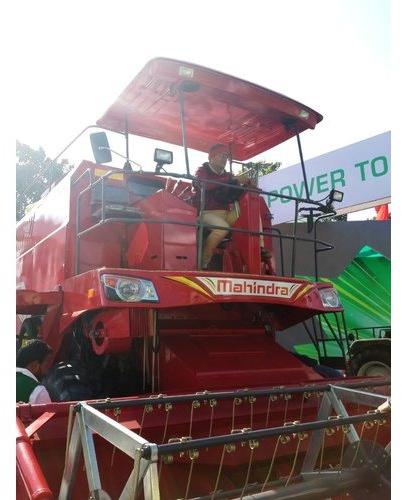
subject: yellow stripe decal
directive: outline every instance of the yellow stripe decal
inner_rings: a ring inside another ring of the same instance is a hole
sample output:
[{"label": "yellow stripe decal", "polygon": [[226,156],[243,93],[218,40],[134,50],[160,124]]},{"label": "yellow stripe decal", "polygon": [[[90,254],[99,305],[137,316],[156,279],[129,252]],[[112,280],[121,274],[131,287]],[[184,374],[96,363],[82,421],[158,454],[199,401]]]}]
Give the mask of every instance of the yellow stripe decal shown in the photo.
[{"label": "yellow stripe decal", "polygon": [[[105,169],[95,168],[94,170],[94,174],[96,177],[100,177],[107,173],[110,170]],[[122,181],[124,177],[123,178],[123,173],[116,173],[109,176],[108,179],[110,179]]]},{"label": "yellow stripe decal", "polygon": [[212,296],[205,290],[199,285],[188,278],[187,278],[183,276],[165,276],[165,278],[175,281],[190,287],[197,291],[198,292],[208,297],[208,298],[212,298]]},{"label": "yellow stripe decal", "polygon": [[313,288],[314,288],[314,285],[310,284],[308,285],[307,285],[303,288],[302,289],[297,295],[294,300],[296,301],[308,292]]}]

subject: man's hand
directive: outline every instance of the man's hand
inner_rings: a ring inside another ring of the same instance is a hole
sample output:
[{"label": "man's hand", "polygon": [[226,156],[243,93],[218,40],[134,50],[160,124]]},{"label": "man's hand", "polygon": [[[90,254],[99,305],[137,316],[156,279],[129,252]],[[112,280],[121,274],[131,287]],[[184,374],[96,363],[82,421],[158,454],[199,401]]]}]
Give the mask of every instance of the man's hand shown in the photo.
[{"label": "man's hand", "polygon": [[379,406],[378,406],[377,410],[378,410],[382,413],[386,413],[391,412],[391,401],[389,398],[388,400],[384,402],[384,403]]},{"label": "man's hand", "polygon": [[247,174],[248,173],[245,173],[235,176],[239,183],[243,185],[247,185],[251,187],[257,187],[257,181],[250,178]]}]

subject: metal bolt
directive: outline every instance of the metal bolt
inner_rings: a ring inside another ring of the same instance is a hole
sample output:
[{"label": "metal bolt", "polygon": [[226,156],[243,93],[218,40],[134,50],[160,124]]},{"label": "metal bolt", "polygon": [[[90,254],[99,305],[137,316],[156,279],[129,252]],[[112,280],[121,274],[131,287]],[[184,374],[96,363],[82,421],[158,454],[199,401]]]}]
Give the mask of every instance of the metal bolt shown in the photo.
[{"label": "metal bolt", "polygon": [[199,456],[199,451],[195,449],[191,449],[193,450],[189,450],[189,452],[188,452],[190,460],[194,460],[198,458]]},{"label": "metal bolt", "polygon": [[174,462],[174,458],[173,455],[162,455],[162,460],[163,464],[164,464],[168,465],[173,463]]},{"label": "metal bolt", "polygon": [[283,444],[287,444],[291,439],[289,435],[280,435],[279,438],[281,443]]},{"label": "metal bolt", "polygon": [[259,445],[259,441],[255,440],[250,440],[249,442],[249,446],[251,450],[252,450],[258,447]]},{"label": "metal bolt", "polygon": [[225,451],[228,453],[230,453],[236,450],[236,445],[234,443],[230,443],[225,445]]}]

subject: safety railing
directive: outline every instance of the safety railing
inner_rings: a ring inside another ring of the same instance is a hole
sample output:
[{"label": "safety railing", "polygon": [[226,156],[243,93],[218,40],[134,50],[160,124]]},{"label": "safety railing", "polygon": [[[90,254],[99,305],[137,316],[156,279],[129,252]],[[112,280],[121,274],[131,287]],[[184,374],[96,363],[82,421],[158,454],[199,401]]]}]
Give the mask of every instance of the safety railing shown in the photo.
[{"label": "safety railing", "polygon": [[[224,187],[243,192],[255,192],[262,196],[274,196],[295,202],[294,230],[292,235],[283,234],[278,228],[272,228],[268,231],[252,231],[246,228],[231,227],[229,232],[246,234],[256,237],[265,236],[279,240],[281,276],[285,276],[283,241],[289,240],[292,244],[290,276],[294,277],[296,273],[297,242],[313,244],[313,252],[315,275],[318,280],[318,253],[334,249],[333,245],[317,239],[316,228],[317,220],[334,215],[334,211],[327,213],[316,218],[314,225],[314,238],[297,236],[297,229],[301,211],[300,204],[309,205],[310,214],[322,207],[321,203],[308,199],[294,197],[262,190],[254,187],[236,185],[210,180],[201,180],[193,176],[170,173],[165,174],[171,177],[196,182],[201,186],[199,216],[197,222],[192,223],[171,219],[155,219],[142,217],[139,211],[130,217],[106,217],[105,206],[105,181],[117,172],[113,170],[106,173],[94,181],[89,173],[90,180],[89,185],[80,192],[77,198],[76,205],[76,252],[75,273],[80,274],[80,239],[86,234],[105,224],[116,222],[131,224],[140,222],[148,224],[169,224],[193,227],[197,228],[198,239],[197,260],[197,268],[201,269],[202,252],[204,236],[204,230],[223,229],[227,230],[227,227],[217,225],[205,224],[202,216],[205,209],[205,196],[206,184],[213,184],[220,187]],[[101,202],[100,218],[98,222],[84,229],[80,228],[81,214],[81,200],[84,195],[100,183],[101,189]],[[137,175],[141,174],[124,172],[124,176]],[[146,174],[155,174],[152,172],[142,172]],[[83,178],[86,173],[85,171],[79,179]]]},{"label": "safety railing", "polygon": [[[341,312],[326,313],[316,315],[307,322],[303,322],[304,328],[311,342],[315,348],[320,363],[334,365],[338,368],[345,368],[347,359],[351,345],[354,340],[387,339],[391,339],[391,325],[384,326],[347,328],[344,312]],[[335,342],[339,350],[340,356],[328,355],[328,345]]]},{"label": "safety railing", "polygon": [[[316,350],[319,362],[323,364],[331,364],[331,358],[338,368],[344,368],[349,350],[350,346],[350,342],[345,316],[343,311],[337,312],[318,314],[307,321],[303,322],[304,328],[311,342]],[[329,356],[327,344],[335,342],[339,349],[341,360],[334,356]],[[325,334],[324,327],[329,334]]]},{"label": "safety railing", "polygon": [[[82,450],[90,495],[94,498],[109,498],[103,489],[93,437],[95,433],[134,460],[132,470],[119,496],[114,492],[113,498],[136,499],[142,490],[144,499],[171,498],[159,487],[172,464],[180,464],[182,478],[174,477],[183,490],[178,497],[185,499],[195,498],[200,499],[256,498],[269,490],[271,498],[326,498],[335,492],[346,493],[364,484],[385,490],[390,486],[386,470],[389,456],[384,444],[389,434],[390,401],[388,396],[377,392],[381,387],[387,390],[390,380],[367,380],[360,381],[262,389],[190,394],[174,396],[157,395],[142,399],[108,400],[90,403],[82,402],[74,406],[75,417],[66,447],[66,460],[59,496],[60,500],[71,498]],[[142,410],[140,429],[136,434],[103,412],[113,410],[120,415],[124,410]],[[161,443],[153,443],[143,437],[147,432],[146,418],[159,411],[159,425],[164,429]],[[188,411],[188,434],[184,436],[171,435],[178,430],[177,421],[170,428],[169,417],[177,409],[183,419]],[[200,481],[192,482],[198,468],[202,468],[205,458],[210,464],[212,456],[215,467],[214,474],[210,468],[200,491]],[[230,488],[226,487],[223,476],[228,464],[242,471]],[[221,406],[225,409],[229,427],[227,433],[216,433],[212,429],[222,422],[218,412]],[[195,424],[199,428],[202,423],[205,436],[193,438]],[[194,413],[204,410],[211,418],[194,420]],[[319,485],[321,496],[313,496]],[[249,410],[239,415],[242,406]],[[247,419],[248,427],[240,427]]]},{"label": "safety railing", "polygon": [[391,325],[384,325],[386,326],[366,327],[350,328],[348,332],[351,340],[358,340],[362,338],[364,339],[371,338],[375,339],[386,338],[391,338]]}]

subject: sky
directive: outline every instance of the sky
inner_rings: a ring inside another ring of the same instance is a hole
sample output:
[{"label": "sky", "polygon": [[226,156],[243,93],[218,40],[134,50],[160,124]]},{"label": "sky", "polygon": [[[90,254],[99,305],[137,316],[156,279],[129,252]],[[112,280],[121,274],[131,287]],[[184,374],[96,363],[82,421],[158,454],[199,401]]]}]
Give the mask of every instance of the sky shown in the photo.
[{"label": "sky", "polygon": [[[392,129],[390,111],[394,106],[390,84],[392,80],[391,61],[390,0],[253,0],[243,1],[229,0],[195,2],[174,0],[164,1],[51,1],[45,0],[37,2],[19,2],[14,17],[15,25],[5,37],[2,45],[11,63],[12,87],[1,95],[11,116],[10,123],[16,139],[35,148],[42,146],[50,157],[57,155],[75,135],[88,125],[94,123],[149,60],[158,56],[178,59],[203,65],[251,81],[292,98],[318,111],[325,117],[315,130],[305,132],[301,135],[305,160]],[[297,144],[293,139],[259,156],[266,161],[280,161],[285,167],[298,162]],[[153,148],[157,145],[136,141],[132,148],[134,160],[152,168]],[[10,238],[13,242],[14,210],[14,192],[2,186],[2,215],[11,214]],[[87,139],[62,156],[77,164],[81,158],[92,159]],[[204,156],[190,151],[192,170],[197,167]],[[184,171],[184,159],[175,151],[177,169]],[[124,152],[123,145],[111,141],[111,146]],[[12,370],[14,361],[11,356],[8,361]],[[11,262],[14,254],[11,249],[8,254]],[[11,322],[6,329],[14,329]]]},{"label": "sky", "polygon": [[[390,73],[390,6],[388,0],[302,0],[231,2],[227,1],[194,3],[173,0],[168,2],[37,2],[26,4],[22,21],[25,43],[19,46],[17,68],[21,77],[17,79],[17,139],[33,147],[42,146],[50,157],[54,157],[82,129],[96,121],[149,60],[157,56],[169,57],[199,64],[248,80],[286,95],[324,114],[324,119],[315,130],[302,133],[304,157],[308,159],[390,129],[389,117],[388,88]],[[284,167],[298,162],[297,144],[293,139],[259,156],[266,161],[281,161]],[[155,144],[135,139],[132,159],[151,166]],[[93,159],[85,138],[63,155],[76,164],[83,157]],[[179,172],[184,167],[183,153],[175,149],[175,166]],[[190,161],[194,170],[204,156],[190,151]],[[123,143],[111,143],[124,153]]]}]

